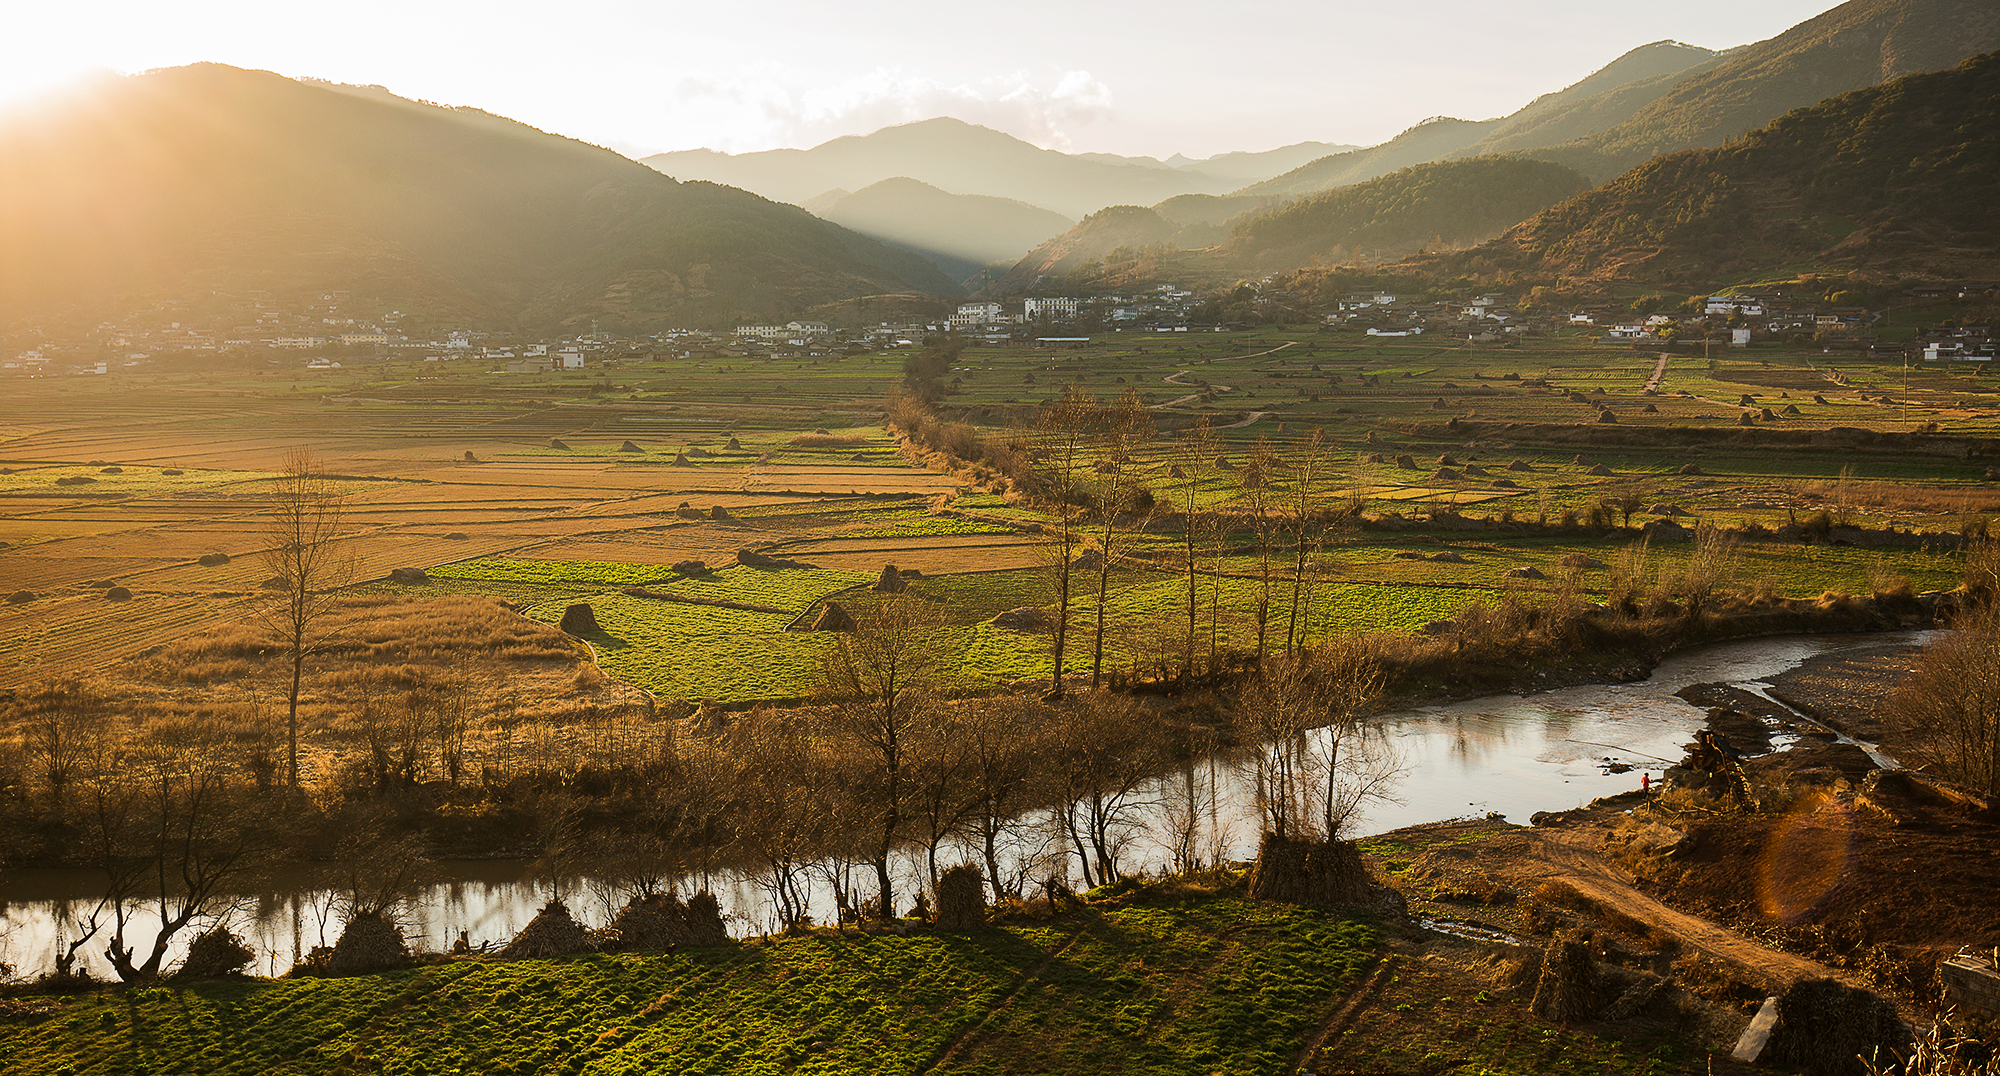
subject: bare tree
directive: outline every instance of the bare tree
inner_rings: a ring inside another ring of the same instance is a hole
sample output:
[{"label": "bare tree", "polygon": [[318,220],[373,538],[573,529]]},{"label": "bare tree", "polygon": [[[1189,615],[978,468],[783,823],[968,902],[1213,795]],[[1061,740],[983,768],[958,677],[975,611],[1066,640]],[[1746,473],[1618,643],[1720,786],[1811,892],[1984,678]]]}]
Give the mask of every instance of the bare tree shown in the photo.
[{"label": "bare tree", "polygon": [[832,786],[833,769],[818,755],[810,726],[803,715],[760,711],[734,725],[728,738],[732,755],[740,764],[737,840],[740,847],[765,866],[754,880],[770,900],[780,927],[788,931],[809,922],[809,872],[830,842],[838,804]]},{"label": "bare tree", "polygon": [[343,529],[344,504],[307,449],[296,449],[286,456],[283,476],[276,480],[263,560],[274,577],[272,586],[278,597],[264,614],[281,638],[290,662],[290,682],[287,697],[287,784],[296,791],[300,783],[298,738],[300,693],[305,659],[322,644],[319,635],[333,606],[333,592],[348,581],[353,566],[338,543]]},{"label": "bare tree", "polygon": [[969,819],[996,901],[1020,896],[1019,878],[1003,870],[1001,852],[1015,841],[1024,828],[1022,816],[1029,804],[1037,767],[1032,748],[1038,737],[1038,729],[1049,726],[1049,712],[1040,703],[1006,698],[966,704],[958,735],[962,736],[968,759],[966,779],[973,809]]},{"label": "bare tree", "polygon": [[943,658],[941,614],[920,596],[888,596],[859,618],[857,630],[842,635],[828,659],[825,682],[836,701],[832,733],[855,747],[866,759],[871,781],[868,809],[874,816],[870,844],[882,915],[891,916],[895,904],[888,859],[909,817],[908,774],[916,753],[927,739],[935,713],[931,695]]},{"label": "bare tree", "polygon": [[1199,572],[1197,507],[1201,480],[1215,457],[1217,441],[1212,422],[1205,414],[1179,436],[1174,455],[1174,466],[1178,471],[1180,507],[1183,513],[1187,632],[1181,672],[1183,680],[1191,679],[1194,673],[1194,653],[1199,630],[1198,579]]},{"label": "bare tree", "polygon": [[1255,656],[1261,663],[1266,651],[1272,592],[1272,548],[1269,498],[1280,461],[1267,440],[1260,436],[1238,475],[1239,495],[1250,515],[1258,558],[1260,586],[1253,616],[1256,628]]},{"label": "bare tree", "polygon": [[1122,515],[1139,508],[1139,490],[1129,473],[1134,449],[1150,436],[1153,425],[1153,414],[1139,399],[1135,391],[1128,389],[1117,404],[1102,413],[1099,462],[1096,466],[1098,481],[1095,499],[1097,562],[1095,621],[1092,658],[1091,689],[1095,691],[1101,687],[1109,584],[1114,564],[1121,547],[1118,523]]},{"label": "bare tree", "polygon": [[1036,443],[1033,453],[1035,478],[1051,516],[1048,547],[1056,597],[1051,698],[1061,698],[1074,593],[1072,584],[1076,559],[1084,542],[1080,505],[1084,489],[1081,479],[1087,469],[1092,427],[1098,418],[1095,398],[1075,385],[1066,385],[1060,397],[1043,407],[1038,417]]},{"label": "bare tree", "polygon": [[100,740],[107,714],[104,699],[92,686],[71,676],[44,684],[28,693],[23,702],[24,729],[29,758],[38,773],[48,785],[56,818],[64,817],[69,789],[92,756],[102,750]]},{"label": "bare tree", "polygon": [[2000,795],[2000,602],[1978,601],[1953,619],[1951,632],[1942,633],[1925,647],[1914,669],[1894,693],[1889,709],[1891,720],[1911,745],[1911,762],[1921,762],[1926,769],[1990,795]]},{"label": "bare tree", "polygon": [[1070,701],[1058,714],[1061,741],[1057,748],[1067,763],[1061,770],[1059,819],[1078,860],[1085,885],[1103,885],[1120,879],[1119,859],[1123,851],[1143,825],[1142,813],[1150,803],[1143,791],[1160,764],[1161,745],[1146,729],[1139,710],[1129,700],[1106,694],[1095,694]]},{"label": "bare tree", "polygon": [[1294,654],[1306,645],[1307,620],[1310,616],[1312,580],[1308,576],[1311,552],[1316,547],[1319,534],[1315,527],[1321,484],[1325,481],[1331,450],[1323,429],[1315,426],[1305,441],[1293,470],[1293,482],[1288,496],[1293,535],[1294,554],[1285,651]]},{"label": "bare tree", "polygon": [[1258,805],[1266,830],[1279,838],[1338,838],[1367,803],[1389,798],[1401,773],[1399,761],[1357,720],[1360,713],[1380,692],[1384,681],[1378,663],[1357,643],[1336,644],[1267,663],[1245,693],[1238,715],[1245,739],[1257,742],[1254,771]]}]

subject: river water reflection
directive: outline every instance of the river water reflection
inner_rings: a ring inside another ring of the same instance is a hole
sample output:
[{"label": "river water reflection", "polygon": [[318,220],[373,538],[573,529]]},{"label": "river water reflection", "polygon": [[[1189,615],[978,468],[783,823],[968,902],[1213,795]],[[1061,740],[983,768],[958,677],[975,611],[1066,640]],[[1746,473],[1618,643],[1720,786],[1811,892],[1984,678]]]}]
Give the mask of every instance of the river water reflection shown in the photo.
[{"label": "river water reflection", "polygon": [[[1373,833],[1440,819],[1499,813],[1522,823],[1535,811],[1568,809],[1595,798],[1638,787],[1642,772],[1656,775],[1675,759],[1705,715],[1673,694],[1690,683],[1721,682],[1756,687],[1813,655],[1842,649],[1921,641],[1923,633],[1762,638],[1720,645],[1673,656],[1642,683],[1572,687],[1525,697],[1499,696],[1385,712],[1372,720],[1408,770],[1395,791],[1400,802],[1371,806],[1357,832]],[[445,881],[423,891],[401,916],[413,944],[442,950],[464,932],[473,945],[506,943],[558,889],[554,882],[537,876],[528,860],[443,862]],[[70,901],[92,902],[94,875],[89,871],[47,869],[11,871],[0,882],[5,915],[0,957],[22,977],[48,969]],[[280,973],[314,945],[331,944],[341,927],[330,893],[290,892],[245,897],[229,921],[258,954],[257,973]],[[1248,859],[1255,852],[1254,796],[1244,760],[1219,758],[1201,771],[1219,790],[1198,845],[1209,858]],[[1157,869],[1169,862],[1165,789],[1154,789],[1140,810],[1123,867]],[[769,904],[749,878],[727,875],[713,880],[735,933],[763,933],[776,925]],[[583,881],[561,887],[577,917],[592,925],[607,922],[613,909]],[[903,893],[914,893],[924,869],[918,856],[899,863]],[[814,892],[812,912],[823,920],[832,913],[830,893]],[[86,948],[84,962],[102,973],[101,940]],[[1607,760],[1629,765],[1629,772],[1609,773]]]}]

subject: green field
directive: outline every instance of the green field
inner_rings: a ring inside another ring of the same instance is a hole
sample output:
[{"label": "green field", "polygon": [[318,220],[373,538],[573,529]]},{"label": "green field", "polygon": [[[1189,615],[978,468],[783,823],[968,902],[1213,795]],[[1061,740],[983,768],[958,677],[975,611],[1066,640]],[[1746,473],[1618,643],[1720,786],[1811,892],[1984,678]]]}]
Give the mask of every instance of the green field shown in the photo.
[{"label": "green field", "polygon": [[1195,898],[1087,910],[1068,920],[961,935],[921,932],[910,937],[828,933],[658,955],[593,956],[502,964],[457,961],[380,976],[171,986],[64,998],[55,1013],[0,1023],[9,1071],[31,1076],[79,1073],[202,1074],[380,1071],[402,1073],[1042,1073],[1265,1074],[1281,1069],[1379,953],[1375,928],[1320,911],[1227,898]]}]

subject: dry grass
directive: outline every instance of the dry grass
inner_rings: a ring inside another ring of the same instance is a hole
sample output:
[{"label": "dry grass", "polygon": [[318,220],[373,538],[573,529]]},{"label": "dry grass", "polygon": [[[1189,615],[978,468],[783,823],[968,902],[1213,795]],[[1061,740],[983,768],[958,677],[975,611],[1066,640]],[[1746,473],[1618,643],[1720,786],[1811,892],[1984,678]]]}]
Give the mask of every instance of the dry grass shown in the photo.
[{"label": "dry grass", "polygon": [[1890,514],[1981,515],[2000,514],[2000,491],[1972,488],[1938,488],[1886,482],[1846,481],[1836,479],[1807,482],[1797,487],[1801,497],[1829,504]]},{"label": "dry grass", "polygon": [[868,443],[869,437],[864,434],[805,433],[794,436],[788,443],[791,447],[808,448],[834,448],[863,446]]}]

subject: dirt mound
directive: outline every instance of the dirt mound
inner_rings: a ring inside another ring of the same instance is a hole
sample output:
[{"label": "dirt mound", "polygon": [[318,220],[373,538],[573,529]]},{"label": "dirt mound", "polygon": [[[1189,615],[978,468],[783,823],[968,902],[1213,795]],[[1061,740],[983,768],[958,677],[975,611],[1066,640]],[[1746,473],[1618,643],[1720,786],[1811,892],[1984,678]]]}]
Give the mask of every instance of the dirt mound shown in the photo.
[{"label": "dirt mound", "polygon": [[217,925],[197,937],[190,945],[188,953],[177,973],[180,978],[211,979],[238,974],[255,959],[255,953],[225,926]]},{"label": "dirt mound", "polygon": [[1864,989],[1849,987],[1829,978],[1799,981],[1777,997],[1777,1018],[1759,1061],[1793,1065],[1813,1076],[1860,1076],[1865,1072],[1861,1057],[1892,1057],[1892,1051],[1907,1050],[1909,1038],[1894,1006]]},{"label": "dirt mound", "polygon": [[549,901],[498,955],[501,960],[547,959],[593,950],[593,946],[588,933],[574,918],[564,902],[558,899]]},{"label": "dirt mound", "polygon": [[26,590],[18,590],[10,594],[7,599],[10,604],[25,604],[33,601],[37,598],[34,592]]},{"label": "dirt mound", "polygon": [[772,556],[747,547],[738,551],[736,555],[737,562],[742,566],[764,569],[809,569],[814,566],[805,562]]},{"label": "dirt mound", "polygon": [[1047,612],[1037,607],[1018,607],[996,615],[988,622],[995,626],[1011,630],[1027,632],[1038,632],[1048,630],[1052,621]]},{"label": "dirt mound", "polygon": [[327,973],[334,975],[353,975],[370,973],[400,966],[409,960],[410,952],[401,929],[378,914],[371,913],[356,916],[347,923],[326,964]]},{"label": "dirt mound", "polygon": [[578,635],[602,631],[595,619],[592,607],[587,603],[574,603],[567,607],[558,625],[560,630],[573,635]]}]

